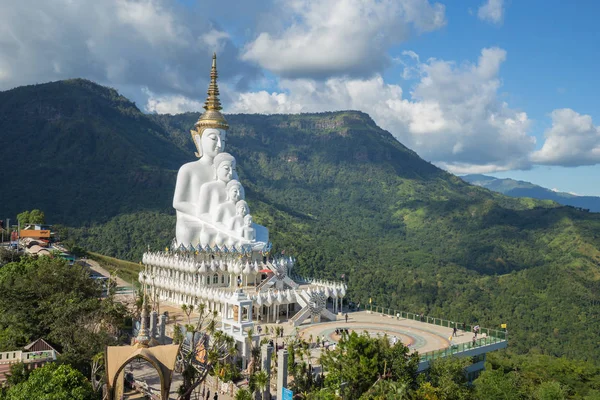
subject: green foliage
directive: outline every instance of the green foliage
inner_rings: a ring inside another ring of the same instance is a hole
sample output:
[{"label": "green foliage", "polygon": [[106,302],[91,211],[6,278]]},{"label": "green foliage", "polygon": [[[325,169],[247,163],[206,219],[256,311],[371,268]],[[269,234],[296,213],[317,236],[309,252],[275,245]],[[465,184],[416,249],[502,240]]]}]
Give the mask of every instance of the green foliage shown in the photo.
[{"label": "green foliage", "polygon": [[89,272],[79,265],[70,266],[65,260],[46,257],[35,258],[25,257],[18,262],[6,264],[0,271],[0,351],[14,350],[23,346],[32,340],[42,337],[59,346],[64,360],[78,366],[88,363],[96,353],[103,351],[105,345],[115,343],[119,335],[119,329],[127,312],[123,305],[115,302],[110,298],[100,300],[100,288],[89,276]]},{"label": "green foliage", "polygon": [[94,392],[91,383],[78,371],[70,366],[65,364],[61,365],[54,363],[50,363],[33,371],[26,381],[20,383],[12,387],[8,390],[3,398],[6,400],[29,400],[33,399],[42,400],[92,400],[98,398]]},{"label": "green foliage", "polygon": [[241,389],[237,391],[235,395],[235,400],[253,400],[252,393],[247,389]]},{"label": "green foliage", "polygon": [[418,363],[418,357],[415,353],[409,354],[408,348],[401,343],[392,346],[386,336],[379,338],[372,338],[366,333],[358,335],[355,331],[343,336],[334,350],[324,352],[321,357],[321,364],[325,372],[325,386],[331,390],[338,390],[344,398],[357,398],[370,389],[380,376],[386,376],[393,381],[410,386],[414,385]]},{"label": "green foliage", "polygon": [[26,211],[22,212],[17,215],[17,219],[22,228],[27,224],[45,224],[45,216],[44,212],[43,212],[38,209],[35,209],[31,211]]},{"label": "green foliage", "polygon": [[6,384],[9,386],[15,386],[23,382],[27,381],[30,374],[29,370],[25,364],[20,362],[10,365],[10,372],[6,376]]},{"label": "green foliage", "polygon": [[600,368],[591,363],[569,360],[564,357],[558,358],[540,354],[518,355],[502,352],[488,354],[489,361],[486,365],[486,369],[474,383],[479,398],[500,399],[508,398],[512,399],[531,398],[563,398],[588,399],[597,398],[600,394]]},{"label": "green foliage", "polygon": [[429,370],[423,375],[419,377],[421,381],[417,394],[417,398],[435,398],[447,400],[466,400],[472,397],[471,388],[468,384],[465,368],[472,364],[470,358],[447,357],[433,361]]}]

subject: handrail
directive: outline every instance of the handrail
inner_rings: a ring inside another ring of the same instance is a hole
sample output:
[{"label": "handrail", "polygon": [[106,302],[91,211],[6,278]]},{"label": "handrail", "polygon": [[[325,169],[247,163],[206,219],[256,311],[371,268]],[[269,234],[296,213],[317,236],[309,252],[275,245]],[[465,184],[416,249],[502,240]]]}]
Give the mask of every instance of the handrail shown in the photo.
[{"label": "handrail", "polygon": [[488,337],[483,337],[472,342],[468,342],[455,345],[451,345],[445,349],[439,350],[435,350],[420,354],[419,353],[420,362],[429,361],[467,351],[501,342],[506,342],[506,339],[502,339],[491,336],[486,336]]},{"label": "handrail", "polygon": [[[384,314],[399,318],[408,319],[450,328],[454,328],[455,327],[465,331],[472,331],[473,325],[464,325],[461,323],[455,322],[443,319],[414,313],[406,312],[384,307],[368,305],[367,310],[372,312]],[[489,337],[493,337],[502,340],[507,340],[507,332],[502,330],[493,329],[480,327],[478,333],[479,334]]]}]

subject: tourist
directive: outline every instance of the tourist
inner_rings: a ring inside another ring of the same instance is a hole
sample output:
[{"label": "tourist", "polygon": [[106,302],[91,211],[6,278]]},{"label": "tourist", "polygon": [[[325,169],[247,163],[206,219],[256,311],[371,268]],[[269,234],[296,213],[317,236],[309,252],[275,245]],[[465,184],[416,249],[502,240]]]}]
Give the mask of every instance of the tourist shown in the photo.
[{"label": "tourist", "polygon": [[457,327],[455,326],[454,325],[453,332],[452,336],[457,336]]},{"label": "tourist", "polygon": [[360,302],[358,302],[357,307],[357,311],[360,311]]},{"label": "tourist", "polygon": [[219,393],[215,392],[213,398],[213,400],[218,400],[218,394]]},{"label": "tourist", "polygon": [[474,335],[472,339],[472,346],[475,347],[476,345],[476,335]]},{"label": "tourist", "polygon": [[348,315],[349,314],[345,313],[345,320],[346,324],[348,321]]},{"label": "tourist", "polygon": [[210,393],[211,395],[210,389],[208,389],[206,395],[206,400],[210,400]]}]

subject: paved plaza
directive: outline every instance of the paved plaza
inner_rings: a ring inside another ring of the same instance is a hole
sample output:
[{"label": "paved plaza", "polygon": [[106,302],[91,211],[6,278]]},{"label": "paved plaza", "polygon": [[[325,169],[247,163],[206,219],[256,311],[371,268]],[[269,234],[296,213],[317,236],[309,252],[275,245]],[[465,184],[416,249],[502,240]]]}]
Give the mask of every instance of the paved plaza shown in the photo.
[{"label": "paved plaza", "polygon": [[[392,342],[394,337],[412,350],[421,353],[448,348],[453,329],[418,321],[387,316],[376,313],[370,313],[366,311],[348,313],[348,323],[341,316],[339,321],[329,322],[300,326],[299,334],[306,340],[310,340],[311,334],[314,341],[317,337],[324,338],[331,343],[339,342],[340,335],[335,333],[336,329],[341,328],[360,333],[366,332],[372,336],[380,336],[387,335]],[[473,334],[458,329],[457,336],[452,338],[452,344],[454,345],[468,342],[472,340]]]}]

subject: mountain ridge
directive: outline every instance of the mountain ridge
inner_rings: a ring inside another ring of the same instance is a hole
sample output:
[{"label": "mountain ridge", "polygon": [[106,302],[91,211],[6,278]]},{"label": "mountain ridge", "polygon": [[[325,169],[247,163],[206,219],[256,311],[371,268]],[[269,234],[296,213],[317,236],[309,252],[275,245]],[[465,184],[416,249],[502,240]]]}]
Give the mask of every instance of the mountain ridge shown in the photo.
[{"label": "mountain ridge", "polygon": [[549,200],[554,201],[560,204],[588,210],[592,212],[600,212],[600,197],[596,196],[582,196],[550,189],[525,181],[508,178],[497,178],[479,174],[468,174],[460,177],[465,181],[511,197],[527,197],[542,200]]}]

